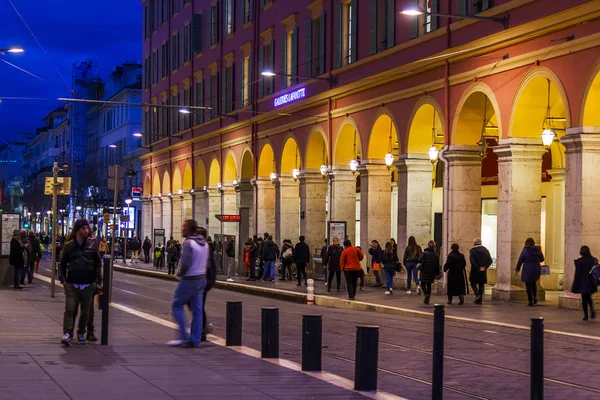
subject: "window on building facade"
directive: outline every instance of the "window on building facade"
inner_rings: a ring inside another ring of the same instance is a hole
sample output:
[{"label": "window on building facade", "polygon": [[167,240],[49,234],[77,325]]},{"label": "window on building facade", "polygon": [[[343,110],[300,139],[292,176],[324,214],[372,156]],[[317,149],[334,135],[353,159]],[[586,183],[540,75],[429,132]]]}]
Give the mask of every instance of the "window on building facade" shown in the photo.
[{"label": "window on building facade", "polygon": [[[179,117],[180,113],[177,107],[170,107],[170,117],[171,123],[170,130],[170,134],[177,134],[180,130]],[[170,104],[174,106],[179,105],[179,94],[171,96],[170,100]]]},{"label": "window on building facade", "polygon": [[192,16],[191,29],[191,49],[194,54],[198,54],[202,52],[203,36],[203,14],[195,14]]},{"label": "window on building facade", "polygon": [[223,114],[231,112],[235,107],[235,92],[234,77],[235,65],[233,64],[228,67],[222,68],[221,81],[221,113]]},{"label": "window on building facade", "polygon": [[233,33],[235,29],[235,0],[223,0],[223,36],[227,36]]},{"label": "window on building facade", "polygon": [[[274,42],[272,39],[271,42],[259,47],[259,72],[268,69],[274,70]],[[273,89],[274,77],[267,77],[260,74],[259,83],[259,97],[273,93]]]},{"label": "window on building facade", "polygon": [[179,32],[178,32],[171,36],[170,52],[171,54],[171,70],[173,71],[179,68],[180,56],[180,36]]},{"label": "window on building facade", "polygon": [[493,0],[457,0],[457,14],[468,15],[477,14],[486,10],[493,7]]},{"label": "window on building facade", "polygon": [[216,118],[219,114],[218,101],[218,85],[219,73],[214,71],[214,74],[207,77],[206,96],[206,104],[211,108],[210,113],[210,119]]},{"label": "window on building facade", "polygon": [[154,50],[152,54],[153,62],[153,83],[157,83],[159,79],[159,75],[158,70],[159,72],[159,67],[158,50]]},{"label": "window on building facade", "polygon": [[[190,128],[191,124],[191,114],[185,114],[179,113],[181,117],[182,121],[182,130],[185,130]],[[192,89],[188,88],[183,90],[183,105],[186,106],[190,106],[191,104],[190,98],[191,92],[191,90]]]},{"label": "window on building facade", "polygon": [[298,73],[297,69],[298,63],[298,29],[296,28],[291,31],[284,33],[281,42],[281,56],[282,88],[286,88],[297,83],[297,77]]},{"label": "window on building facade", "polygon": [[183,45],[184,49],[183,54],[183,59],[184,63],[190,60],[191,58],[191,44],[190,27],[191,26],[187,25],[183,27]]},{"label": "window on building facade", "polygon": [[[152,107],[152,115],[151,128],[152,136],[156,138],[156,140],[158,139],[160,134],[159,129],[159,114],[160,110],[156,107]],[[152,102],[156,104],[156,101]]]},{"label": "window on building facade", "polygon": [[163,23],[167,21],[169,17],[169,8],[168,3],[169,5],[169,0],[161,0],[162,4],[161,9],[162,7],[162,21]]},{"label": "window on building facade", "polygon": [[160,5],[159,0],[151,0],[152,5],[152,9],[153,31],[158,29],[159,25],[159,17]]},{"label": "window on building facade", "polygon": [[172,10],[171,8],[172,15],[178,12],[180,8],[180,1],[182,0],[171,0]]},{"label": "window on building facade", "polygon": [[251,100],[251,79],[252,55],[241,59],[240,62],[240,83],[239,87],[240,91],[239,96],[239,107],[241,108],[246,106],[250,104]]},{"label": "window on building facade", "polygon": [[[433,16],[429,14],[425,14],[417,17],[412,17],[410,24],[410,37],[411,39],[437,30],[439,26],[438,20],[439,20],[438,16]],[[413,2],[429,13],[439,13],[439,0],[413,0]]]},{"label": "window on building facade", "polygon": [[144,89],[148,88],[148,84],[147,67],[147,62],[148,64],[147,58],[145,58],[142,64],[143,64],[142,68],[143,70],[142,74],[143,80],[143,85]]},{"label": "window on building facade", "polygon": [[162,44],[161,49],[161,76],[162,78],[166,77],[169,73],[169,42],[167,41]]},{"label": "window on building facade", "polygon": [[[203,79],[199,79],[194,85],[193,97],[194,99],[194,105],[200,107],[204,107],[204,83]],[[204,117],[206,110],[199,109],[192,113],[193,117],[193,125],[200,124],[204,122]]]},{"label": "window on building facade", "polygon": [[397,16],[395,9],[396,0],[369,0],[369,54],[374,54],[378,52],[394,46],[395,42],[395,28]]},{"label": "window on building facade", "polygon": [[343,3],[336,5],[334,19],[334,45],[335,49],[334,60],[334,69],[353,62],[357,60],[357,34],[358,20],[357,16],[358,8],[358,0],[348,0]]},{"label": "window on building facade", "polygon": [[147,39],[150,37],[151,27],[151,10],[150,5],[151,4],[147,3],[144,6],[144,18],[143,22],[144,28],[143,26],[144,34],[144,38]]},{"label": "window on building facade", "polygon": [[308,20],[305,26],[305,38],[306,58],[305,62],[306,70],[305,74],[309,77],[317,76],[325,73],[325,41],[326,29],[325,31],[326,16],[324,12],[317,18]]},{"label": "window on building facade", "polygon": [[[163,137],[168,136],[169,132],[169,120],[170,110],[172,109],[165,107],[161,107],[159,111],[160,111],[161,118],[162,120],[160,124],[161,128],[160,136],[158,137]],[[168,102],[162,102],[161,100],[161,104],[168,104]]]},{"label": "window on building facade", "polygon": [[242,24],[244,25],[248,23],[253,20],[254,4],[254,0],[241,0],[242,6],[241,12],[242,18]]},{"label": "window on building facade", "polygon": [[206,21],[207,47],[210,47],[217,43],[218,43],[218,9],[216,5],[213,5],[207,9],[206,16]]}]

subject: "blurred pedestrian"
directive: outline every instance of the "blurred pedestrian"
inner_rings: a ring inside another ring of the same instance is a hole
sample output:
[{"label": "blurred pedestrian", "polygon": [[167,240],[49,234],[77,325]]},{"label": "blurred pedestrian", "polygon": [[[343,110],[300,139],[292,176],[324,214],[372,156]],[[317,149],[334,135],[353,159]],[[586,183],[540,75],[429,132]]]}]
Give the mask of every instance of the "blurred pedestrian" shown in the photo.
[{"label": "blurred pedestrian", "polygon": [[485,289],[485,285],[487,282],[487,269],[492,265],[493,261],[491,256],[487,248],[483,246],[480,238],[476,238],[474,241],[474,246],[470,251],[470,261],[471,267],[469,277],[470,283],[476,298],[474,302],[476,304],[482,304],[483,297]]},{"label": "blurred pedestrian", "polygon": [[305,236],[299,236],[299,242],[296,244],[293,257],[296,265],[297,273],[297,279],[298,281],[297,286],[301,286],[302,280],[304,280],[305,287],[307,284],[307,279],[306,266],[311,260],[310,248],[305,242]]},{"label": "blurred pedestrian", "polygon": [[30,258],[29,261],[29,273],[28,275],[29,279],[29,283],[32,283],[34,275],[37,271],[37,266],[42,256],[42,252],[40,249],[40,243],[35,234],[34,231],[29,231],[28,235],[29,237]]},{"label": "blurred pedestrian", "polygon": [[575,261],[575,273],[571,292],[581,294],[582,302],[582,306],[584,313],[583,321],[589,320],[588,307],[591,312],[591,319],[595,319],[596,315],[592,298],[593,293],[597,292],[597,289],[592,272],[593,268],[598,268],[598,260],[594,257],[592,255],[588,246],[582,246],[580,250],[580,258]]},{"label": "blurred pedestrian", "polygon": [[289,281],[292,281],[292,265],[294,261],[294,248],[292,243],[290,239],[285,239],[282,246],[281,251],[281,259],[280,257],[281,265],[281,275],[280,280],[285,282],[286,278],[286,273],[289,272]]},{"label": "blurred pedestrian", "polygon": [[382,254],[381,262],[383,266],[385,272],[386,280],[386,290],[385,294],[390,296],[393,292],[393,279],[396,273],[399,272],[400,268],[397,252],[395,251],[391,242],[386,242],[385,246],[385,250]]},{"label": "blurred pedestrian", "polygon": [[268,238],[262,242],[262,251],[261,256],[264,262],[264,271],[261,280],[263,283],[269,276],[269,281],[273,282],[275,277],[275,262],[279,256],[280,252],[278,247],[276,243],[274,243],[272,236],[268,236]]},{"label": "blurred pedestrian", "polygon": [[446,279],[447,285],[447,292],[448,300],[447,304],[452,304],[453,296],[458,296],[459,300],[459,305],[464,305],[464,297],[466,289],[466,260],[463,254],[459,252],[459,246],[456,242],[451,245],[451,251],[447,257],[443,270],[447,273]]},{"label": "blurred pedestrian", "polygon": [[538,303],[537,294],[537,282],[539,281],[541,274],[541,267],[540,263],[544,261],[544,257],[540,247],[535,245],[533,238],[527,238],[523,249],[518,260],[516,268],[518,274],[523,267],[521,279],[526,285],[526,288],[529,306],[533,306]]},{"label": "blurred pedestrian", "polygon": [[417,290],[417,294],[420,295],[421,293],[421,288],[420,283],[418,277],[418,272],[417,268],[418,260],[422,252],[421,247],[417,244],[414,236],[410,236],[408,240],[408,244],[404,252],[403,258],[403,262],[406,268],[407,276],[407,294],[411,294],[411,279],[415,279],[414,280]]},{"label": "blurred pedestrian", "polygon": [[246,245],[248,248],[248,259],[249,277],[246,281],[256,281],[256,267],[257,263],[258,247],[253,238],[248,238]]},{"label": "blurred pedestrian", "polygon": [[99,249],[100,257],[103,257],[108,251],[108,245],[106,239],[107,238],[103,238],[99,245]]},{"label": "blurred pedestrian", "polygon": [[383,287],[379,273],[381,268],[381,264],[384,257],[384,255],[380,245],[377,240],[372,240],[371,245],[368,252],[371,256],[371,267],[373,271],[373,275],[375,276],[376,280],[376,284],[373,285],[373,287]]},{"label": "blurred pedestrian", "polygon": [[146,264],[150,262],[150,251],[152,248],[152,244],[147,235],[142,246],[144,253],[145,258],[145,262]]},{"label": "blurred pedestrian", "polygon": [[228,259],[227,280],[229,282],[234,282],[233,276],[235,276],[235,238],[231,236],[227,244],[226,251],[227,261]]},{"label": "blurred pedestrian", "polygon": [[351,241],[347,239],[344,242],[344,249],[340,258],[340,265],[345,274],[349,299],[354,301],[356,294],[357,286],[357,282],[363,270],[360,262],[364,259],[364,254],[360,248],[352,246]]},{"label": "blurred pedestrian", "polygon": [[21,241],[21,234],[20,230],[13,230],[13,237],[10,242],[9,260],[9,264],[13,266],[13,270],[14,274],[13,279],[13,288],[20,290],[24,288],[20,285],[21,277],[25,272],[24,270],[25,266],[25,259],[24,255],[25,251]]},{"label": "blurred pedestrian", "polygon": [[332,240],[332,245],[329,246],[324,256],[323,262],[327,265],[328,274],[327,283],[327,291],[330,292],[333,279],[334,275],[336,276],[337,290],[338,294],[340,292],[341,276],[341,270],[340,261],[343,250],[342,246],[340,246],[339,240],[336,236]]},{"label": "blurred pedestrian", "polygon": [[25,277],[27,277],[27,283],[31,284],[33,279],[33,252],[32,247],[28,239],[27,233],[25,230],[21,230],[21,241],[24,248],[24,272],[21,276],[21,280],[20,284],[25,286]]},{"label": "blurred pedestrian", "polygon": [[135,237],[131,240],[130,245],[132,264],[136,263],[138,262],[140,247],[141,249],[141,244],[137,236],[133,236]]},{"label": "blurred pedestrian", "polygon": [[154,250],[154,260],[155,268],[158,269],[162,269],[164,266],[164,261],[165,249],[162,243],[158,243]]},{"label": "blurred pedestrian", "polygon": [[420,265],[420,280],[423,292],[425,296],[424,301],[425,304],[429,304],[432,288],[432,284],[440,273],[440,262],[439,257],[436,252],[436,245],[434,241],[430,240],[427,247],[420,256],[418,261]]},{"label": "blurred pedestrian", "polygon": [[170,244],[169,242],[169,247],[166,251],[167,264],[168,270],[168,275],[175,275],[176,266],[178,261],[178,250],[175,245],[175,243],[171,242]]}]

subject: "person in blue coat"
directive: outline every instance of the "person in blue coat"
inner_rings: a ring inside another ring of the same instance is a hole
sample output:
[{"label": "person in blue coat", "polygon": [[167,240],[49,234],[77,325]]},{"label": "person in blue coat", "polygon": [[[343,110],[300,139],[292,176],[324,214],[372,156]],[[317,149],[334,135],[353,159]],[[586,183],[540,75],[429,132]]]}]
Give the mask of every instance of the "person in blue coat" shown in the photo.
[{"label": "person in blue coat", "polygon": [[537,282],[539,281],[541,273],[541,267],[540,263],[544,261],[544,257],[540,247],[535,245],[533,238],[526,238],[525,245],[519,257],[516,269],[517,274],[523,268],[521,279],[526,285],[529,306],[532,306],[538,302],[537,297]]},{"label": "person in blue coat", "polygon": [[582,246],[580,250],[580,258],[575,261],[575,274],[571,292],[581,294],[582,298],[582,305],[584,313],[584,321],[588,321],[588,306],[591,312],[591,318],[596,319],[596,313],[593,306],[592,294],[598,291],[590,272],[594,266],[598,264],[598,260],[594,257],[592,255],[588,246]]}]

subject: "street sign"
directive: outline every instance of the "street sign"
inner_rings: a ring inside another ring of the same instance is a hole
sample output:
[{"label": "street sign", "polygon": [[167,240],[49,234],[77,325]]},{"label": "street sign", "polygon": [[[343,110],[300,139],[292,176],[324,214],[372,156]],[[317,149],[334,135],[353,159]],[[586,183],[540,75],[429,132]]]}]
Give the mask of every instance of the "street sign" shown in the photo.
[{"label": "street sign", "polygon": [[241,222],[241,215],[225,215],[217,214],[219,215],[215,215],[218,220],[222,222]]},{"label": "street sign", "polygon": [[108,223],[109,222],[110,214],[108,213],[104,213],[103,215],[104,223]]},{"label": "street sign", "polygon": [[[57,180],[58,184],[57,185],[57,195],[69,195],[70,193],[71,181],[71,177],[58,177]],[[53,195],[53,177],[46,177],[45,184],[45,195]]]},{"label": "street sign", "polygon": [[132,198],[140,198],[142,197],[143,189],[142,187],[132,187],[131,192]]}]

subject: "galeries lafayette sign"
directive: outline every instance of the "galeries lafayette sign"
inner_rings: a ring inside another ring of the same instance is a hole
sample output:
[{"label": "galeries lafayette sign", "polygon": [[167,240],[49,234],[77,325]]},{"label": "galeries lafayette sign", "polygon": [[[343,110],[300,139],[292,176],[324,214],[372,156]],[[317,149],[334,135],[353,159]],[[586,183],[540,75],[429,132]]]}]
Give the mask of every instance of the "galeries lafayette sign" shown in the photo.
[{"label": "galeries lafayette sign", "polygon": [[274,107],[277,107],[285,105],[298,100],[306,97],[306,88],[301,88],[296,90],[279,96],[274,99]]}]

